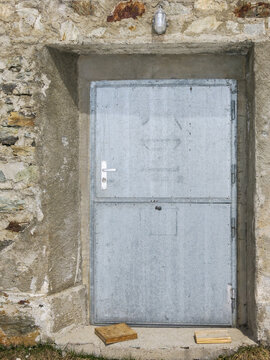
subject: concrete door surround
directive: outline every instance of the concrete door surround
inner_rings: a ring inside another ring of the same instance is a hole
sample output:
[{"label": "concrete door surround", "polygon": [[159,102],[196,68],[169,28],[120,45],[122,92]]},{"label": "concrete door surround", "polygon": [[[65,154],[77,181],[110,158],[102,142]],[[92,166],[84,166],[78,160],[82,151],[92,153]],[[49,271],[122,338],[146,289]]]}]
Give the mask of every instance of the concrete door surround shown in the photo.
[{"label": "concrete door surround", "polygon": [[[226,78],[237,79],[239,88],[238,99],[238,291],[238,326],[248,328],[253,337],[267,341],[270,337],[269,331],[270,317],[267,311],[270,301],[263,294],[269,290],[266,280],[270,267],[267,250],[263,246],[266,233],[263,226],[258,232],[258,226],[268,214],[264,204],[258,196],[258,191],[267,192],[267,184],[261,180],[255,182],[267,161],[267,155],[258,157],[258,152],[262,154],[266,145],[263,138],[264,115],[269,109],[268,103],[270,74],[263,72],[265,56],[270,53],[270,45],[256,45],[244,43],[223,45],[206,44],[190,48],[188,44],[179,46],[159,44],[117,48],[105,45],[84,47],[52,48],[44,50],[41,67],[52,83],[48,91],[46,101],[41,107],[42,117],[41,130],[45,143],[43,148],[38,150],[44,173],[42,185],[46,193],[46,215],[43,227],[57,230],[50,233],[49,245],[50,281],[50,293],[48,298],[52,311],[59,316],[53,319],[47,332],[53,334],[68,326],[79,326],[89,324],[89,312],[91,297],[89,285],[89,182],[90,167],[89,152],[89,85],[91,80],[102,80],[168,78]],[[62,178],[62,184],[54,184],[52,174],[60,169]],[[57,159],[48,156],[52,148],[58,155]],[[67,160],[68,166],[61,166],[63,158]],[[68,225],[61,232],[61,221]],[[67,188],[63,195],[63,183]],[[259,140],[260,147],[254,147]]]},{"label": "concrete door surround", "polygon": [[[85,138],[89,132],[89,129],[85,127],[89,121],[89,88],[91,80],[107,80],[162,78],[164,79],[177,78],[228,78],[238,80],[239,98],[239,104],[238,108],[239,116],[238,132],[239,142],[238,157],[239,169],[239,183],[241,187],[238,199],[239,205],[238,214],[240,222],[246,222],[246,200],[245,196],[247,184],[247,175],[243,176],[247,171],[246,148],[246,120],[247,116],[246,109],[246,57],[243,55],[232,56],[232,55],[223,56],[219,55],[201,55],[195,55],[107,55],[103,56],[97,55],[81,56],[79,60],[79,94],[81,110],[80,111],[84,130],[80,133],[84,135],[79,144],[85,144],[82,152],[89,148],[89,139]],[[240,255],[238,260],[239,264],[238,277],[239,290],[238,323],[245,324],[247,316],[245,307],[246,299],[246,273],[244,269],[246,258],[245,247],[241,244],[246,241],[243,227],[239,227],[239,236]],[[89,243],[86,239],[90,238],[84,228],[82,228],[82,237],[85,248],[84,259],[88,260],[83,262],[84,270],[84,284],[88,287],[89,277],[89,261],[86,254],[89,252]],[[84,169],[89,169],[89,159],[87,167],[85,164],[81,166],[84,178],[84,185],[89,181],[89,176]],[[80,189],[84,194],[83,198],[87,203],[89,187],[85,185]],[[89,204],[83,202],[81,206],[85,206],[83,213],[86,213]],[[87,299],[91,299],[91,295]]]}]

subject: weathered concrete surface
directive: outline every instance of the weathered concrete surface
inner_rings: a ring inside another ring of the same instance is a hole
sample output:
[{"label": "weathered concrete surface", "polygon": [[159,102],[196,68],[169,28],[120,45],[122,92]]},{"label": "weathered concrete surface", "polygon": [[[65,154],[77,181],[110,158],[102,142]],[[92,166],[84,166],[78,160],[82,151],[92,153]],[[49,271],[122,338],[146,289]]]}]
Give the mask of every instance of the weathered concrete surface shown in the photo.
[{"label": "weathered concrete surface", "polygon": [[40,55],[40,60],[47,78],[50,83],[50,90],[47,94],[46,102],[40,110],[40,138],[46,139],[46,142],[41,141],[37,151],[37,155],[40,165],[41,176],[40,185],[43,190],[43,205],[45,217],[42,226],[48,237],[48,253],[52,255],[48,257],[49,270],[48,275],[48,293],[54,293],[75,285],[80,281],[80,231],[79,208],[80,204],[79,191],[79,173],[78,169],[79,155],[78,108],[76,55],[69,55],[63,56],[55,50],[44,50]]},{"label": "weathered concrete surface", "polygon": [[257,327],[255,291],[256,257],[255,235],[254,230],[254,205],[255,183],[255,133],[254,110],[254,50],[252,47],[249,57],[247,58],[246,69],[247,84],[246,88],[247,110],[247,116],[246,120],[247,124],[247,131],[246,135],[247,143],[247,178],[248,178],[246,199],[247,201],[247,216],[245,221],[246,241],[246,250],[247,254],[246,261],[246,269],[245,267],[246,275],[247,305],[247,310],[249,321],[249,328],[253,334],[254,337],[257,338]]},{"label": "weathered concrete surface", "polygon": [[114,344],[107,346],[95,335],[93,326],[87,326],[65,331],[55,335],[54,339],[57,346],[74,350],[74,351],[87,353],[110,358],[129,358],[151,360],[149,359],[162,360],[172,360],[177,359],[182,360],[195,360],[193,359],[208,360],[215,359],[222,354],[230,354],[235,351],[241,346],[250,345],[255,345],[255,343],[236,329],[227,329],[232,339],[232,344],[223,344],[199,345],[194,342],[194,331],[203,329],[187,328],[134,328],[138,335],[138,339]]},{"label": "weathered concrete surface", "polygon": [[270,157],[269,145],[270,137],[270,103],[269,99],[270,87],[270,63],[269,59],[270,51],[270,45],[265,43],[259,45],[255,45],[255,62],[254,66],[255,86],[255,147],[255,168],[256,178],[255,211],[255,219],[254,224],[256,243],[256,271],[255,288],[256,310],[257,327],[258,337],[268,344],[270,341],[270,304],[269,300],[270,288],[270,234],[269,236],[270,225],[269,221],[270,215],[270,186],[269,182],[270,174],[270,169],[269,165]]},{"label": "weathered concrete surface", "polygon": [[15,344],[33,345],[37,341],[46,341],[52,338],[53,334],[64,327],[80,325],[87,323],[86,308],[85,304],[86,300],[85,286],[76,286],[49,296],[24,293],[0,292],[0,344],[8,345]]},{"label": "weathered concrete surface", "polygon": [[87,323],[86,308],[86,292],[84,286],[77,286],[79,287],[72,288],[56,294],[48,298],[50,303],[52,314],[52,326],[51,330],[53,334],[54,333],[66,327],[79,325]]}]

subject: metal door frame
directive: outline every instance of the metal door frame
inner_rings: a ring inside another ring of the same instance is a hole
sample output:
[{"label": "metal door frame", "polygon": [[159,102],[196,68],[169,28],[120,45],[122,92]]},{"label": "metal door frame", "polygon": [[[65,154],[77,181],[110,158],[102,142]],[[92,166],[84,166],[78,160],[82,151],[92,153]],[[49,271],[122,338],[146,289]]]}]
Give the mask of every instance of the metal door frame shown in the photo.
[{"label": "metal door frame", "polygon": [[[181,79],[171,80],[157,79],[141,80],[134,80],[96,81],[90,82],[90,144],[89,148],[90,154],[90,241],[90,324],[101,324],[95,322],[95,291],[94,287],[95,273],[95,201],[96,175],[96,133],[95,129],[96,123],[96,87],[119,86],[133,86],[140,82],[140,85],[151,85],[155,84],[187,86],[229,86],[231,94],[231,277],[231,284],[232,322],[232,327],[236,327],[237,321],[237,81],[232,79]],[[173,324],[148,324],[150,325],[143,324],[144,327],[188,327],[187,325]],[[207,327],[207,325],[195,325],[198,327]],[[133,324],[133,326],[143,326],[139,324]]]}]

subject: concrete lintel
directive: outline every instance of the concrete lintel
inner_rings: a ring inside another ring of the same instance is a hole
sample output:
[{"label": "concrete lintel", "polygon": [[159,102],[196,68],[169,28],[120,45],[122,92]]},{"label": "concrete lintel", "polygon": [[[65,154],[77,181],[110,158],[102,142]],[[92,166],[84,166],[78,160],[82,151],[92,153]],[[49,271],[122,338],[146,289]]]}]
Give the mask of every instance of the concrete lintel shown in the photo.
[{"label": "concrete lintel", "polygon": [[63,349],[68,349],[79,353],[81,352],[111,358],[129,358],[151,360],[149,359],[162,360],[171,360],[175,359],[182,360],[191,360],[195,359],[206,360],[216,359],[220,354],[228,355],[234,353],[240,346],[254,345],[256,344],[239,330],[231,328],[227,329],[232,339],[232,344],[215,344],[199,345],[194,342],[194,331],[203,329],[189,328],[134,328],[138,334],[138,339],[105,346],[101,340],[94,334],[94,326],[84,326],[62,331],[61,333],[56,334],[54,340],[57,346]]},{"label": "concrete lintel", "polygon": [[247,41],[231,42],[194,42],[164,43],[160,42],[150,43],[122,44],[112,43],[88,43],[84,42],[79,44],[77,43],[72,44],[58,43],[47,44],[48,47],[56,49],[60,51],[74,53],[81,55],[102,54],[196,54],[201,53],[210,54],[225,53],[246,55],[253,46],[253,42]]}]

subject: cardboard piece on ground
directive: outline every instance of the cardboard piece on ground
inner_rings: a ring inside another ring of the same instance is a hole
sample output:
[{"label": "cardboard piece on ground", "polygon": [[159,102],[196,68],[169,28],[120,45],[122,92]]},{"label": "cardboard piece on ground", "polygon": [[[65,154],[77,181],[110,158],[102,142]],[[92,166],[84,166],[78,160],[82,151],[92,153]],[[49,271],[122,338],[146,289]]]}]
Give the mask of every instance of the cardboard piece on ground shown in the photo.
[{"label": "cardboard piece on ground", "polygon": [[121,324],[107,326],[99,327],[95,328],[95,333],[106,345],[129,340],[137,339],[137,333],[127,325],[124,323],[119,323]]},{"label": "cardboard piece on ground", "polygon": [[201,331],[196,331],[195,334],[195,339],[197,344],[216,344],[231,343],[232,341],[231,337],[229,335],[227,330],[203,330]]}]

